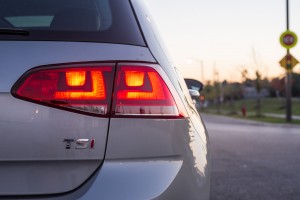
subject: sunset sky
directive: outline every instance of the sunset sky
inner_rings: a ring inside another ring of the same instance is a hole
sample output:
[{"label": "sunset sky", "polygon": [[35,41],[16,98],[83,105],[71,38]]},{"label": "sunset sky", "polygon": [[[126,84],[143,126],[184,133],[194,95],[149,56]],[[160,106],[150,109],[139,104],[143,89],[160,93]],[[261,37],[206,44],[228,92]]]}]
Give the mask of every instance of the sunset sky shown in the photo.
[{"label": "sunset sky", "polygon": [[[263,77],[274,77],[282,75],[284,71],[278,64],[279,60],[286,55],[286,50],[280,45],[279,40],[280,34],[286,30],[286,0],[187,0],[146,0],[149,8],[163,39],[167,47],[175,65],[180,69],[185,77],[195,78],[200,79],[201,75],[200,64],[202,60],[204,64],[204,73],[205,81],[213,79],[214,65],[220,76],[220,80],[224,80],[239,81],[241,77],[241,71],[244,67],[248,69],[250,76],[254,76],[254,71],[257,69],[262,73]],[[300,35],[300,0],[289,0],[290,4],[290,30]],[[300,61],[300,43],[298,42],[297,46],[291,50],[291,54]],[[293,69],[300,74],[300,65],[299,64]],[[189,58],[192,58],[192,63],[187,62]]]}]

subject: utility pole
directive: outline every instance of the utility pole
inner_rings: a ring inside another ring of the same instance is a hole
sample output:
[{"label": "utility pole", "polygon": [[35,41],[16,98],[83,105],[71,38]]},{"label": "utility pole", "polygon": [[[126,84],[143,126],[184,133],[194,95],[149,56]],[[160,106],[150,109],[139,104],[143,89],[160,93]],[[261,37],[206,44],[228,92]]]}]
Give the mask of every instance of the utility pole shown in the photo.
[{"label": "utility pole", "polygon": [[215,97],[217,108],[217,113],[219,114],[221,113],[220,106],[220,88],[219,77],[219,73],[216,69],[216,64],[217,63],[213,62],[213,77],[214,81],[215,93]]},{"label": "utility pole", "polygon": [[[287,122],[291,122],[292,120],[292,107],[291,96],[292,96],[291,92],[291,87],[292,71],[290,70],[286,70],[285,82],[286,90],[286,120]],[[289,0],[286,0],[286,28],[288,32],[289,30]],[[287,55],[290,55],[289,48],[287,48]],[[289,64],[287,62],[286,66],[287,65]],[[287,66],[288,69],[289,66]]]}]

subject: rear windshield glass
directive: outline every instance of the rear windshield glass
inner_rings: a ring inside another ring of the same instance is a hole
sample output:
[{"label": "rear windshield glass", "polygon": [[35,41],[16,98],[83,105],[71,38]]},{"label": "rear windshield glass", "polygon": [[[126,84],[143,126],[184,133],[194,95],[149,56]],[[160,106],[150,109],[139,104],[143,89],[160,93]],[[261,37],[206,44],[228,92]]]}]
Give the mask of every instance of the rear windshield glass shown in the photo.
[{"label": "rear windshield glass", "polygon": [[[76,41],[99,42],[112,43],[131,44],[141,46],[146,46],[129,3],[127,0],[0,0],[0,40],[33,40]],[[18,29],[22,29],[21,33]]]}]

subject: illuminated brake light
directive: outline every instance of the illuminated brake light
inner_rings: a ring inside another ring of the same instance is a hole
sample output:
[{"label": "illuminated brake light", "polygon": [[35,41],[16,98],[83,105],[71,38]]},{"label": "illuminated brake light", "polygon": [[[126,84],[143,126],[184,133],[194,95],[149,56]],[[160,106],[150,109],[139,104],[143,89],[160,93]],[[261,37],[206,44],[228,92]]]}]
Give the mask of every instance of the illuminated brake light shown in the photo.
[{"label": "illuminated brake light", "polygon": [[84,65],[86,64],[81,64],[65,67],[66,66],[51,68],[52,67],[34,69],[25,74],[15,85],[12,90],[14,96],[37,103],[45,104],[59,108],[64,108],[92,114],[97,114],[104,115],[109,114],[109,110],[113,83],[113,65],[92,64]]},{"label": "illuminated brake light", "polygon": [[86,71],[68,71],[66,72],[66,76],[67,84],[70,86],[81,86],[85,84],[86,78]]},{"label": "illuminated brake light", "polygon": [[155,116],[179,116],[178,110],[173,97],[170,92],[170,91],[165,82],[160,75],[155,69],[148,66],[119,66],[118,68],[116,88],[115,89],[116,95],[114,101],[114,111],[115,115],[132,115]]},{"label": "illuminated brake light", "polygon": [[126,85],[128,86],[135,87],[142,86],[144,83],[145,72],[133,71],[126,71],[125,73],[125,77]]},{"label": "illuminated brake light", "polygon": [[[158,74],[154,72],[148,72],[147,74],[149,78],[149,79],[152,89],[151,91],[135,90],[130,90],[130,89],[118,92],[118,99],[132,99],[149,100],[154,99],[152,100],[157,100],[161,99],[162,100],[165,98],[164,93],[164,89],[161,81]],[[142,86],[144,85],[140,85],[138,86]]]},{"label": "illuminated brake light", "polygon": [[91,91],[87,91],[78,89],[77,90],[71,87],[69,90],[62,92],[55,92],[54,97],[57,99],[97,99],[101,100],[106,98],[106,95],[104,81],[103,76],[101,71],[91,71],[92,87]]}]

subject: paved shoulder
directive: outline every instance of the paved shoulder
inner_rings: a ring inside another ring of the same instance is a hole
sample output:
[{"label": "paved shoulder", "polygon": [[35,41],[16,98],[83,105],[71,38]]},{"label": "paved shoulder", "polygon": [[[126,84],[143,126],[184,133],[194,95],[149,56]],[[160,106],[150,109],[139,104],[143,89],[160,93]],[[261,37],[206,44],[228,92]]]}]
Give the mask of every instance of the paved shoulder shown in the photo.
[{"label": "paved shoulder", "polygon": [[211,123],[228,124],[232,124],[247,125],[260,126],[264,126],[283,127],[295,127],[300,128],[300,125],[290,124],[277,124],[262,122],[255,121],[247,119],[239,119],[231,117],[223,116],[219,115],[215,115],[211,114],[201,113],[201,117],[202,117],[205,123]]},{"label": "paved shoulder", "polygon": [[215,115],[201,114],[206,124],[210,138],[211,150],[211,200],[222,200],[226,199],[235,200],[251,200],[255,199],[274,200],[278,200],[287,199],[291,200],[300,198],[300,176],[299,172],[300,166],[300,135],[299,126],[291,125],[277,125],[233,118]]}]

